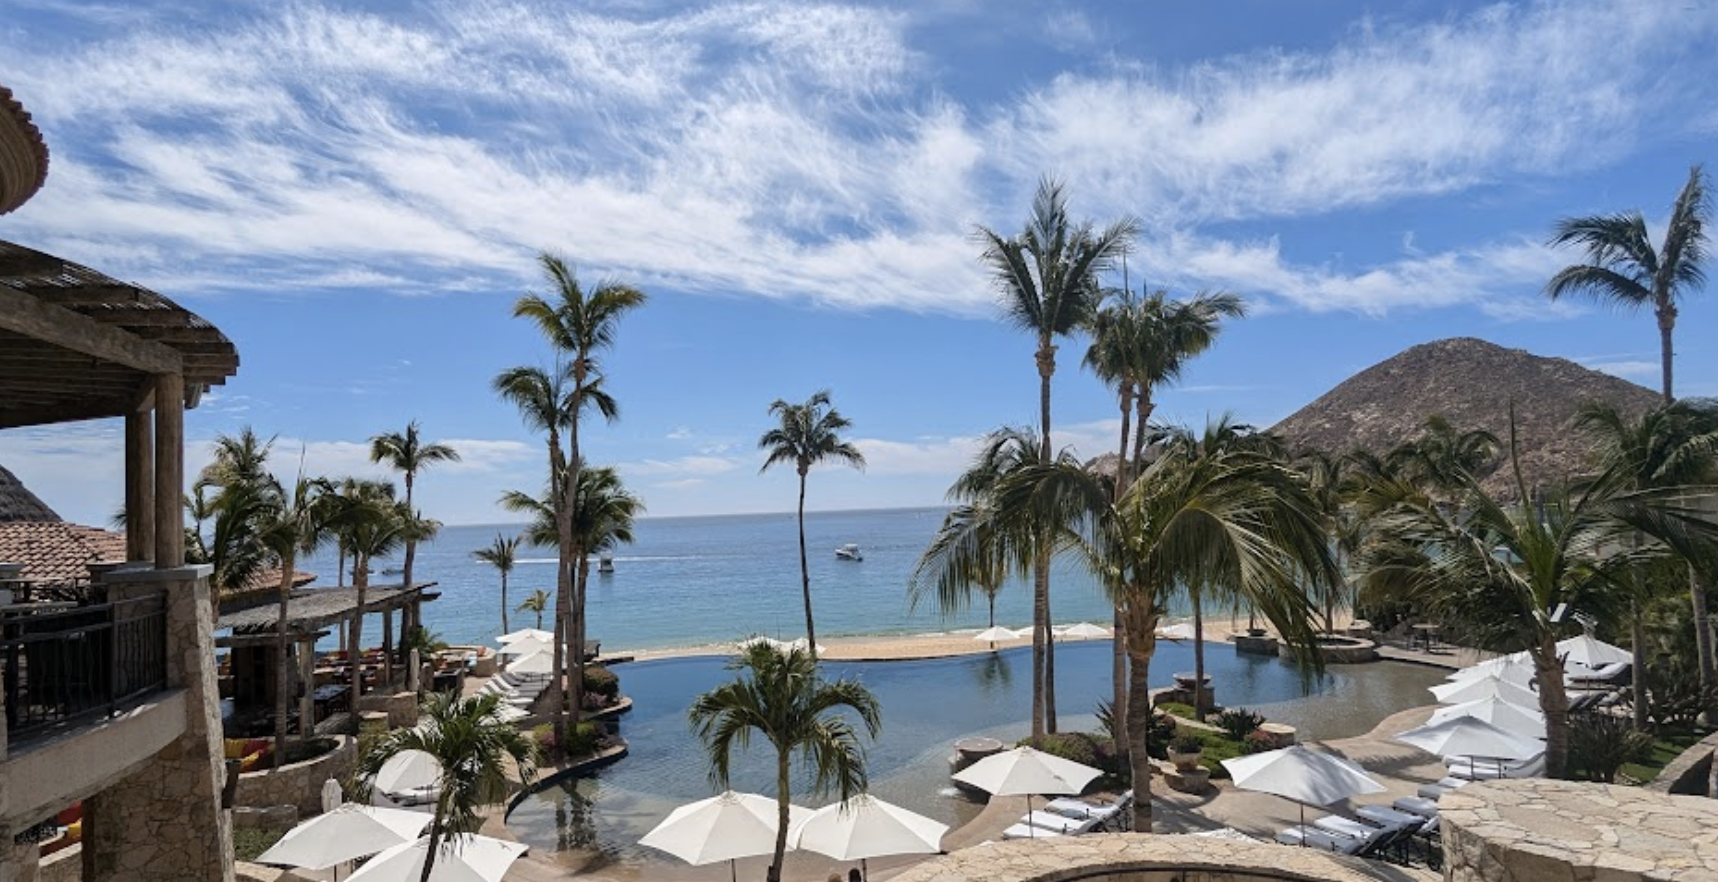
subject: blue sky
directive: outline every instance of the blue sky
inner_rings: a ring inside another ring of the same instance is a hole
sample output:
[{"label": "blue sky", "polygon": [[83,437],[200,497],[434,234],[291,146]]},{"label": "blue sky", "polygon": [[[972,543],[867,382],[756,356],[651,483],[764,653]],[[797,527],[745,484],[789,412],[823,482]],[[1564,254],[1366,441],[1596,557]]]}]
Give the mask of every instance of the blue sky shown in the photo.
[{"label": "blue sky", "polygon": [[[1144,230],[1129,264],[1132,286],[1236,291],[1253,309],[1161,399],[1163,417],[1194,424],[1223,411],[1271,425],[1353,373],[1416,343],[1461,334],[1577,361],[1656,388],[1657,335],[1650,317],[1543,299],[1543,281],[1575,257],[1544,244],[1558,217],[1633,209],[1661,222],[1693,164],[1711,159],[1718,118],[1718,6],[1651,2],[1284,4],[921,2],[886,4],[592,2],[102,3],[12,0],[0,30],[0,78],[34,114],[53,151],[48,183],[35,200],[0,221],[0,235],[166,293],[223,328],[242,352],[240,373],[187,417],[190,468],[201,465],[211,437],[249,425],[276,440],[280,470],[367,474],[366,439],[415,420],[466,457],[419,480],[422,508],[447,523],[494,523],[500,491],[541,487],[542,445],[488,389],[499,369],[549,360],[533,329],[509,313],[518,294],[541,289],[533,255],[548,248],[573,260],[586,283],[618,278],[648,290],[651,303],[625,320],[606,367],[622,420],[583,433],[591,460],[616,466],[655,516],[792,509],[792,471],[758,475],[769,402],[830,388],[870,466],[862,473],[832,467],[812,474],[811,509],[937,504],[986,431],[1036,415],[1033,340],[1002,323],[972,229],[1019,230],[1040,175],[1065,179],[1074,214],[1102,221],[1133,214]],[[118,425],[98,423],[0,433],[0,460],[68,519],[101,524],[121,499]],[[1054,389],[1058,441],[1093,456],[1113,446],[1115,402],[1078,363],[1083,340],[1063,345]],[[1679,319],[1678,394],[1718,394],[1718,368],[1705,345],[1718,306],[1697,294]]]}]

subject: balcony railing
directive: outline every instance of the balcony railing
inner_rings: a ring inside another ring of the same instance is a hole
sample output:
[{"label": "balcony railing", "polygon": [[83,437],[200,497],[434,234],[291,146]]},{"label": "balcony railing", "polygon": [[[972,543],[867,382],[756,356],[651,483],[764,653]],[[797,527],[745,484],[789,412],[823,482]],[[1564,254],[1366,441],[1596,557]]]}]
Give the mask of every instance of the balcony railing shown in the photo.
[{"label": "balcony railing", "polygon": [[166,609],[164,596],[158,595],[46,612],[14,607],[0,614],[0,667],[3,674],[7,733],[13,744],[89,719],[109,716],[144,696],[166,687]]}]

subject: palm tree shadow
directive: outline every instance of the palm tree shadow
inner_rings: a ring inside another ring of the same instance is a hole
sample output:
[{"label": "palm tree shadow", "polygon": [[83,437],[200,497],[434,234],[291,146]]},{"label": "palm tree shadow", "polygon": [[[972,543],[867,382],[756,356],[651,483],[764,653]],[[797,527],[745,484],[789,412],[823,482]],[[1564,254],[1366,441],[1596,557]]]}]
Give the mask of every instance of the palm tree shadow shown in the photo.
[{"label": "palm tree shadow", "polygon": [[1010,690],[1012,682],[1012,675],[1010,663],[1001,653],[990,652],[975,669],[979,688],[986,694],[1004,693]]}]

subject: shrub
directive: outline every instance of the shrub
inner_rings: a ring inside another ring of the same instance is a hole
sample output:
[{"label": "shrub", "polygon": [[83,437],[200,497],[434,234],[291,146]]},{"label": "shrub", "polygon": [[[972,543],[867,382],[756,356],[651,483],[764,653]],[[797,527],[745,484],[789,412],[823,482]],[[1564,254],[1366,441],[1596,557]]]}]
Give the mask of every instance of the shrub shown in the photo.
[{"label": "shrub", "polygon": [[1230,708],[1216,715],[1212,721],[1230,740],[1241,741],[1256,730],[1266,721],[1263,715],[1244,708]]},{"label": "shrub", "polygon": [[1203,753],[1204,741],[1193,734],[1182,734],[1171,739],[1169,743],[1169,749],[1174,752],[1183,754],[1192,753]]},{"label": "shrub", "polygon": [[1095,713],[1101,732],[1113,742],[1117,740],[1118,723],[1113,702],[1106,700],[1100,700],[1097,705]]},{"label": "shrub", "polygon": [[1588,780],[1613,784],[1617,773],[1625,763],[1640,761],[1650,755],[1654,742],[1652,735],[1634,729],[1629,719],[1604,713],[1579,713],[1570,715],[1568,761],[1570,772]]},{"label": "shrub", "polygon": [[579,757],[593,754],[607,744],[606,732],[600,724],[593,722],[581,722],[570,728],[565,754],[570,757]]},{"label": "shrub", "polygon": [[604,706],[618,698],[620,690],[619,678],[605,667],[600,665],[586,665],[583,682],[585,693],[600,695],[606,700]]},{"label": "shrub", "polygon": [[[1056,733],[1046,735],[1038,749],[1045,753],[1086,765],[1096,767],[1097,750],[1094,737],[1085,733]],[[1030,745],[1030,738],[1021,743]]]},{"label": "shrub", "polygon": [[1157,759],[1165,759],[1167,748],[1177,732],[1176,718],[1170,714],[1154,711],[1151,716],[1150,724],[1146,734],[1147,754]]},{"label": "shrub", "polygon": [[1243,753],[1250,755],[1276,749],[1273,740],[1264,732],[1256,730],[1247,735],[1243,740]]}]

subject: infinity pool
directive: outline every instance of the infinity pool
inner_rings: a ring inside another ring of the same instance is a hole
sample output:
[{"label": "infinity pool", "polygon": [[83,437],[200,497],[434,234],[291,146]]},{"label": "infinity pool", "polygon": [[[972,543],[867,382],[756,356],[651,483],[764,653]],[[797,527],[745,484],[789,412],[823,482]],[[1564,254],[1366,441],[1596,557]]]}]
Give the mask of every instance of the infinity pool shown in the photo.
[{"label": "infinity pool", "polygon": [[[674,860],[635,843],[676,806],[712,795],[707,754],[688,726],[686,713],[696,696],[733,677],[724,657],[697,657],[620,665],[614,668],[635,708],[620,723],[631,752],[620,762],[530,796],[509,815],[508,824],[519,840],[546,851],[589,851],[588,869],[617,864],[642,867]],[[858,679],[879,698],[884,726],[867,753],[872,794],[958,827],[982,808],[949,785],[949,760],[956,739],[985,734],[1011,744],[1029,733],[1031,660],[1028,646],[977,655],[924,661],[824,662],[824,676]],[[1259,710],[1268,720],[1296,726],[1303,741],[1361,735],[1390,713],[1433,702],[1425,687],[1442,681],[1442,671],[1393,661],[1329,668],[1322,677],[1305,677],[1294,665],[1269,657],[1239,655],[1227,644],[1208,644],[1205,664],[1219,703]],[[1097,640],[1057,645],[1057,699],[1061,731],[1095,730],[1094,708],[1110,694],[1110,640]],[[758,738],[732,768],[733,790],[773,794],[774,760],[767,743]],[[1170,685],[1173,673],[1193,670],[1191,645],[1159,642],[1150,680],[1155,687]],[[793,802],[815,808],[835,799],[808,794],[806,776],[795,775]]]}]

